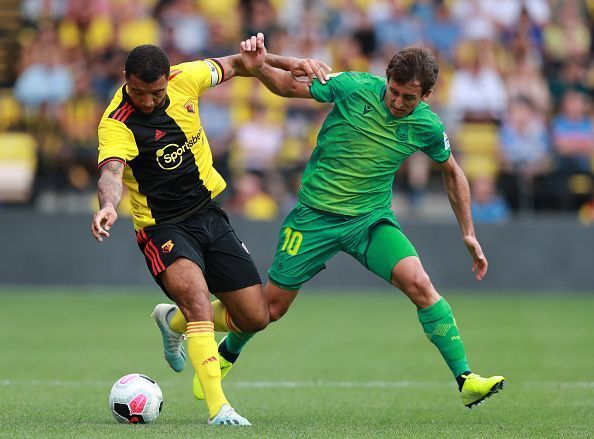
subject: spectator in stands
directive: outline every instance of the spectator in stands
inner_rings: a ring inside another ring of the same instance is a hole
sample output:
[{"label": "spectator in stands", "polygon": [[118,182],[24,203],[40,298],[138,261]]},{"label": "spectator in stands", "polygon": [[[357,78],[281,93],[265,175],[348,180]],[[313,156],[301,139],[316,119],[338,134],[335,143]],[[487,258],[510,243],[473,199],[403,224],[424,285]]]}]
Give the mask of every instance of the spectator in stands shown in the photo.
[{"label": "spectator in stands", "polygon": [[588,113],[590,105],[590,99],[582,93],[574,91],[567,91],[562,99],[561,112],[552,119],[551,128],[554,151],[557,156],[558,171],[562,174],[581,173],[592,173],[591,161],[594,154],[594,125]]},{"label": "spectator in stands", "polygon": [[236,156],[242,170],[264,174],[273,168],[277,156],[283,144],[283,130],[282,126],[269,122],[266,109],[260,102],[252,102],[251,109],[251,118],[249,121],[238,128],[235,139],[236,145]]},{"label": "spectator in stands", "polygon": [[203,49],[208,46],[208,25],[197,9],[195,1],[191,0],[175,0],[168,3],[161,12],[161,18],[165,30],[170,32],[172,46],[183,55],[190,58],[196,58]]},{"label": "spectator in stands", "polygon": [[517,60],[512,70],[509,74],[506,80],[506,86],[508,95],[510,102],[516,100],[528,100],[542,116],[548,115],[551,109],[551,99],[548,85],[540,70],[536,60],[528,56],[524,56]]},{"label": "spectator in stands", "polygon": [[505,47],[510,48],[511,53],[517,58],[530,58],[542,63],[542,56],[544,44],[544,37],[543,28],[548,17],[548,12],[546,19],[542,19],[533,18],[528,9],[522,8],[516,25],[506,27],[502,34],[501,40]]},{"label": "spectator in stands", "polygon": [[234,186],[235,190],[233,195],[227,203],[226,208],[230,213],[239,214],[249,219],[257,221],[269,221],[275,219],[278,214],[278,206],[274,199],[264,190],[264,180],[262,176],[258,174],[248,172],[240,177]]},{"label": "spectator in stands", "polygon": [[72,94],[74,82],[73,76],[69,67],[65,64],[62,53],[59,47],[54,45],[45,47],[38,60],[24,70],[17,80],[15,87],[15,95],[20,102],[27,107],[37,108],[44,104],[52,105],[64,103]]},{"label": "spectator in stands", "polygon": [[521,208],[533,208],[535,204],[535,199],[540,193],[539,189],[540,185],[534,183],[536,179],[542,179],[549,170],[551,165],[550,148],[550,141],[543,113],[538,110],[532,101],[525,97],[520,96],[512,100],[507,114],[503,122],[500,138],[500,169],[499,184],[505,197],[515,211]]},{"label": "spectator in stands", "polygon": [[27,22],[34,24],[49,19],[56,19],[64,16],[68,7],[69,0],[55,0],[51,1],[43,0],[23,0],[21,8],[23,16]]},{"label": "spectator in stands", "polygon": [[471,184],[472,202],[471,207],[473,220],[478,223],[499,223],[507,221],[510,216],[509,208],[502,197],[496,193],[494,181],[488,177],[477,177]]},{"label": "spectator in stands", "polygon": [[550,63],[561,63],[572,58],[585,59],[588,55],[591,43],[591,35],[581,10],[582,5],[576,0],[565,0],[558,1],[553,11],[553,20],[545,27],[545,54]]},{"label": "spectator in stands", "polygon": [[239,33],[239,29],[235,29],[233,33],[228,31],[225,21],[221,19],[213,19],[208,24],[209,44],[204,48],[203,52],[205,57],[215,58],[223,56],[236,50],[236,43]]},{"label": "spectator in stands", "polygon": [[127,0],[124,2],[113,2],[114,8],[112,17],[117,23],[117,43],[120,48],[128,51],[141,44],[159,44],[161,33],[159,23],[152,17],[151,12],[152,12],[147,3],[140,0]]},{"label": "spectator in stands", "polygon": [[232,120],[231,109],[230,83],[224,83],[208,91],[209,92],[200,97],[200,116],[204,126],[208,127],[208,138],[213,157],[213,165],[226,181],[231,181],[231,176],[229,165],[229,147],[234,135],[234,128]]},{"label": "spectator in stands", "polygon": [[507,94],[502,76],[493,66],[493,58],[492,47],[486,43],[468,43],[460,46],[458,56],[460,67],[454,74],[450,86],[448,111],[454,126],[461,121],[499,122],[507,106]]},{"label": "spectator in stands", "polygon": [[252,34],[256,32],[265,32],[273,37],[278,29],[277,22],[277,15],[275,7],[270,0],[239,0],[242,19],[242,30],[244,36]]},{"label": "spectator in stands", "polygon": [[485,7],[485,3],[480,0],[458,0],[452,4],[452,14],[455,19],[461,26],[463,39],[472,41],[481,40],[486,40],[491,41],[496,39],[497,35],[497,27],[493,19],[489,14]]},{"label": "spectator in stands", "polygon": [[374,18],[373,16],[377,41],[380,46],[391,46],[399,48],[421,43],[423,39],[421,24],[417,18],[410,15],[404,2],[397,0],[392,0],[388,2],[388,7]]},{"label": "spectator in stands", "polygon": [[549,79],[549,85],[555,110],[559,111],[559,105],[563,96],[569,91],[572,90],[585,94],[590,94],[592,91],[591,87],[587,84],[586,75],[586,70],[583,62],[576,58],[570,58],[564,62],[559,73],[552,74]]},{"label": "spectator in stands", "polygon": [[460,41],[461,35],[461,25],[452,17],[449,6],[439,1],[433,18],[424,23],[424,38],[429,45],[444,59],[451,63],[455,60],[456,49]]},{"label": "spectator in stands", "polygon": [[96,173],[97,149],[97,128],[103,109],[99,104],[90,87],[90,76],[86,70],[81,68],[76,71],[76,77],[73,95],[67,100],[61,108],[58,116],[58,120],[64,141],[60,153],[59,161],[64,173],[68,176],[71,186],[79,190],[91,190],[94,182],[92,176]]}]

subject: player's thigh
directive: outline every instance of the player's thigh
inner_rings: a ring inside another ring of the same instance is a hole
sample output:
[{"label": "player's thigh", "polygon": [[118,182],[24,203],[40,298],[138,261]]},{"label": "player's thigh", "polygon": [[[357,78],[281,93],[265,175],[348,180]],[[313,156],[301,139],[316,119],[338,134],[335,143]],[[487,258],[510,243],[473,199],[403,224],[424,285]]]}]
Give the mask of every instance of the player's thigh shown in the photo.
[{"label": "player's thigh", "polygon": [[400,229],[393,224],[386,222],[382,222],[372,227],[369,233],[369,240],[367,244],[367,248],[364,254],[364,263],[368,269],[389,282],[391,282],[394,267],[402,260],[408,257],[418,257],[417,251],[412,244]]},{"label": "player's thigh", "polygon": [[311,209],[299,203],[288,216],[281,227],[274,259],[271,267],[268,271],[270,282],[282,289],[292,291],[299,290],[302,284],[309,280],[325,267],[325,263],[340,250],[338,239],[340,232],[339,224],[340,219],[335,216]]},{"label": "player's thigh", "polygon": [[[137,241],[139,248],[144,255],[147,266],[152,276],[168,297],[175,300],[174,293],[181,289],[190,289],[198,287],[209,291],[204,280],[205,264],[201,248],[190,235],[176,224],[165,224],[143,228],[137,232]],[[164,277],[168,278],[169,288],[164,283]],[[175,277],[170,273],[179,271],[179,276]],[[180,259],[186,260],[175,264]],[[170,270],[173,264],[177,266]],[[170,292],[167,288],[176,290]],[[168,271],[167,277],[164,275]]]},{"label": "player's thigh", "polygon": [[201,268],[195,262],[183,257],[178,257],[172,264],[167,267],[165,271],[160,274],[160,281],[164,288],[177,304],[188,321],[203,321],[208,320],[213,321],[212,308],[210,304],[208,287]]}]

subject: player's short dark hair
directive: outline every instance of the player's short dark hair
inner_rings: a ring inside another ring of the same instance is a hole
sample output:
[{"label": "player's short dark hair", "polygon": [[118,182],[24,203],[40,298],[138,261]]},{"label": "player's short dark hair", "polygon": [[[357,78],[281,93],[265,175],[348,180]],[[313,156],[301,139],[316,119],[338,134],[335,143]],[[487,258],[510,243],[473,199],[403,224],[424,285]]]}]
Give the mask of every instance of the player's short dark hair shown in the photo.
[{"label": "player's short dark hair", "polygon": [[127,56],[125,64],[125,74],[127,79],[133,74],[142,81],[148,83],[154,82],[163,76],[168,78],[170,74],[170,65],[169,60],[165,52],[158,46],[146,44],[135,47]]},{"label": "player's short dark hair", "polygon": [[422,47],[408,47],[397,52],[392,58],[386,69],[387,80],[391,79],[398,84],[404,84],[413,81],[419,81],[421,86],[423,95],[427,93],[436,83],[439,71],[437,59],[429,49]]}]

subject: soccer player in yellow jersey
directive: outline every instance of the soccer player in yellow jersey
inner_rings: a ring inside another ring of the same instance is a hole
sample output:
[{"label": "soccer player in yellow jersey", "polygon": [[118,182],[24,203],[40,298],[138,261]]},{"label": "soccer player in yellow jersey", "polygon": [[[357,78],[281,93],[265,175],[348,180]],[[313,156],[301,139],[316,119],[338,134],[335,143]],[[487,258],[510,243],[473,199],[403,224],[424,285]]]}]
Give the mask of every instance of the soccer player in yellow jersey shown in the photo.
[{"label": "soccer player in yellow jersey", "polygon": [[[247,250],[233,230],[225,213],[213,200],[227,186],[213,166],[211,151],[199,117],[198,97],[208,89],[235,76],[252,76],[244,67],[240,54],[185,63],[171,67],[167,56],[160,47],[143,45],[133,49],[125,61],[126,82],[116,93],[99,123],[99,158],[100,178],[98,184],[99,211],[94,214],[91,225],[92,234],[101,243],[117,219],[116,207],[120,201],[124,183],[129,190],[137,242],[152,275],[162,289],[178,305],[159,304],[152,314],[162,334],[166,360],[175,371],[181,371],[185,364],[183,333],[188,339],[188,354],[203,392],[209,412],[209,425],[250,425],[249,421],[235,412],[224,395],[221,385],[221,370],[226,368],[219,357],[213,331],[232,332],[245,339],[268,325],[268,309],[259,275]],[[325,64],[315,61],[269,55],[266,61],[297,76],[315,76],[324,82],[328,68]],[[210,304],[210,292],[220,299]]]}]

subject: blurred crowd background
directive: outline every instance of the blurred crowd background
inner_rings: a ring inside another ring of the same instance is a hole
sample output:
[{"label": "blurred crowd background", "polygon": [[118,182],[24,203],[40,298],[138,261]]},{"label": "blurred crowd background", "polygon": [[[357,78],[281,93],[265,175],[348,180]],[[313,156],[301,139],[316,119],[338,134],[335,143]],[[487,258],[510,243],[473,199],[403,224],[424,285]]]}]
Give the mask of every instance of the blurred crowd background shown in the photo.
[{"label": "blurred crowd background", "polygon": [[[96,206],[97,154],[97,124],[107,104],[124,81],[123,66],[127,52],[136,45],[150,43],[163,46],[173,63],[237,53],[240,40],[262,30],[270,52],[291,56],[317,58],[331,65],[335,72],[347,70],[368,71],[383,77],[388,60],[400,48],[419,43],[433,49],[440,60],[440,79],[429,103],[446,124],[453,150],[471,182],[475,221],[502,222],[522,215],[570,214],[589,224],[594,222],[594,110],[592,104],[594,88],[594,0],[585,0],[137,0],[0,0],[0,209],[26,205],[41,211],[75,212],[90,211]],[[273,219],[288,212],[296,198],[300,176],[315,143],[316,134],[330,107],[313,101],[277,98],[252,78],[237,78],[206,92],[199,100],[199,111],[215,157],[215,166],[230,184],[222,201],[228,211],[257,220]],[[395,209],[400,216],[429,217],[450,214],[438,169],[422,154],[414,154],[396,176]]]}]

